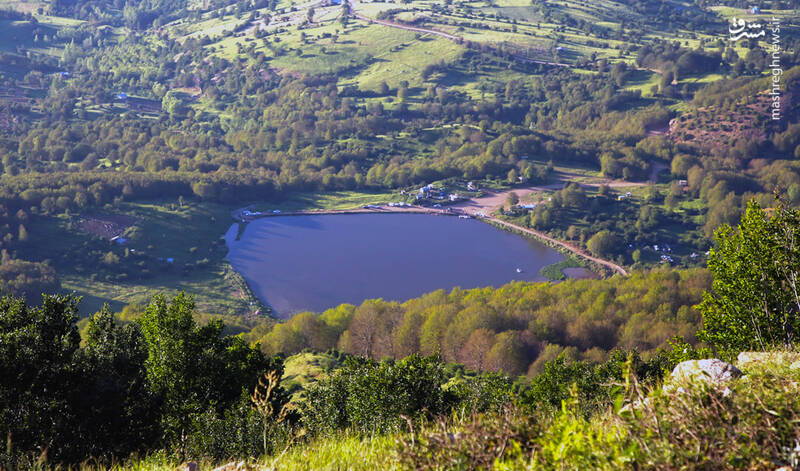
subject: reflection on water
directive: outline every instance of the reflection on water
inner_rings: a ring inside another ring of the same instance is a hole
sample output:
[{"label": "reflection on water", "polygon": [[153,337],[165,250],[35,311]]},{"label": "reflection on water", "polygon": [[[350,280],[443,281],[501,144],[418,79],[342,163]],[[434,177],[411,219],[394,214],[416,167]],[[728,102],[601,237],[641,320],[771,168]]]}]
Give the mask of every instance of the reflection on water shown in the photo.
[{"label": "reflection on water", "polygon": [[230,263],[247,280],[254,292],[280,316],[285,317],[306,310],[318,312],[342,303],[360,304],[364,299],[377,298],[402,301],[440,288],[498,286],[513,280],[544,281],[538,273],[542,267],[562,260],[563,256],[545,245],[507,233],[475,220],[415,214],[359,214],[355,215],[327,215],[287,216],[259,219],[250,223],[240,240],[236,241],[236,226],[226,233]]}]

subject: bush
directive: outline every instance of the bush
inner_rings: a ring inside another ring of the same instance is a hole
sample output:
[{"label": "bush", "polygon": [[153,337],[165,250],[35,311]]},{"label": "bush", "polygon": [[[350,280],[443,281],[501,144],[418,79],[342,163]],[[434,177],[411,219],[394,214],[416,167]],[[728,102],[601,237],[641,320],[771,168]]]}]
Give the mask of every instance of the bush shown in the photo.
[{"label": "bush", "polygon": [[385,361],[381,362],[353,357],[346,359],[343,367],[328,379],[309,389],[307,399],[303,406],[304,423],[312,430],[319,432],[348,428],[361,433],[382,433],[399,430],[405,423],[404,416],[411,419],[438,416],[449,411],[453,401],[452,397],[443,390],[444,377],[443,366],[438,357],[424,357],[414,354],[398,362]]}]

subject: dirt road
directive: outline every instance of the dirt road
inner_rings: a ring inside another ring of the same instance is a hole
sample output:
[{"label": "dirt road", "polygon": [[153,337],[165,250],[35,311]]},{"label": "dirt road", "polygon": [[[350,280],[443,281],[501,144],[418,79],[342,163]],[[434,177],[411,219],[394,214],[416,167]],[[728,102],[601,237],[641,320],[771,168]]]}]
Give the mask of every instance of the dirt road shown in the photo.
[{"label": "dirt road", "polygon": [[[389,27],[438,36],[457,42],[463,41],[461,37],[437,30],[433,29],[418,27],[390,21],[377,19],[366,16],[355,11],[355,7],[357,6],[357,2],[351,2],[351,14],[356,18],[371,23],[378,24]],[[555,62],[530,59],[517,55],[512,55],[516,60],[528,63],[564,67],[571,67],[570,64]]]},{"label": "dirt road", "polygon": [[[497,224],[517,230],[561,247],[568,250],[578,256],[608,268],[615,272],[625,276],[629,273],[621,266],[610,261],[593,256],[583,249],[569,243],[553,238],[542,232],[538,231],[495,218],[491,215],[505,203],[509,194],[513,191],[521,198],[537,192],[562,188],[566,181],[543,186],[534,186],[493,193],[481,198],[475,198],[450,206],[457,211],[476,216],[480,215],[484,218]],[[616,182],[627,186],[644,184],[633,184],[629,182]],[[587,187],[594,184],[581,184]]]},{"label": "dirt road", "polygon": [[[567,183],[575,183],[585,188],[596,188],[603,185],[613,188],[638,187],[647,185],[647,183],[597,177],[588,177],[578,174],[558,171],[557,176],[558,181],[544,185],[535,185],[497,192],[492,192],[482,198],[475,198],[450,206],[473,215],[481,213],[489,215],[504,205],[510,192],[514,192],[522,199],[534,193],[559,190],[563,188]],[[575,181],[581,178],[587,178],[583,181]]]},{"label": "dirt road", "polygon": [[584,250],[576,246],[553,238],[539,231],[527,228],[492,217],[487,217],[486,219],[500,225],[514,229],[559,246],[568,250],[578,256],[586,259],[594,263],[604,266],[626,277],[629,273],[621,266],[609,261],[599,258],[593,256]]}]

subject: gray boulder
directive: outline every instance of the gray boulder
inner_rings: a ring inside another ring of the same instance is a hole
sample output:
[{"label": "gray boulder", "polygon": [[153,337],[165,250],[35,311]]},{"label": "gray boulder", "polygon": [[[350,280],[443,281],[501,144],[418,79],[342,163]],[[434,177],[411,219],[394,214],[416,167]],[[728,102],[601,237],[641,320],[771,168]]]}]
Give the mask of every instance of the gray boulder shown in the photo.
[{"label": "gray boulder", "polygon": [[736,366],[718,359],[687,360],[678,364],[671,373],[672,382],[679,383],[706,381],[716,385],[723,385],[734,379],[741,377],[743,374]]}]

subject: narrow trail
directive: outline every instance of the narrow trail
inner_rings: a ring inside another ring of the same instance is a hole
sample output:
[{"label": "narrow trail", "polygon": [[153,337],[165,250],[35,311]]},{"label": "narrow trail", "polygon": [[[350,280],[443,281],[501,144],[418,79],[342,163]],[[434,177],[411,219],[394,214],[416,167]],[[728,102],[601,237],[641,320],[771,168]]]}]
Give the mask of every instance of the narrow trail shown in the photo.
[{"label": "narrow trail", "polygon": [[[353,8],[354,4],[350,4],[350,13],[356,18],[366,22],[404,30],[439,36],[450,40],[459,43],[464,40],[461,37],[438,30],[418,27],[390,21],[372,18],[356,12]],[[528,63],[561,67],[572,67],[570,64],[555,62],[530,59],[519,55],[512,55],[516,60]]]},{"label": "narrow trail", "polygon": [[367,22],[410,31],[435,35],[454,41],[459,41],[460,37],[436,30],[417,27],[396,23],[384,20],[380,20],[365,16],[359,13],[353,13],[353,17]]},{"label": "narrow trail", "polygon": [[608,268],[617,273],[627,277],[628,272],[621,266],[609,261],[595,257],[583,250],[573,245],[553,238],[539,231],[527,228],[505,221],[492,217],[486,217],[485,219],[494,223],[520,231],[559,246],[569,251],[578,256]]}]

